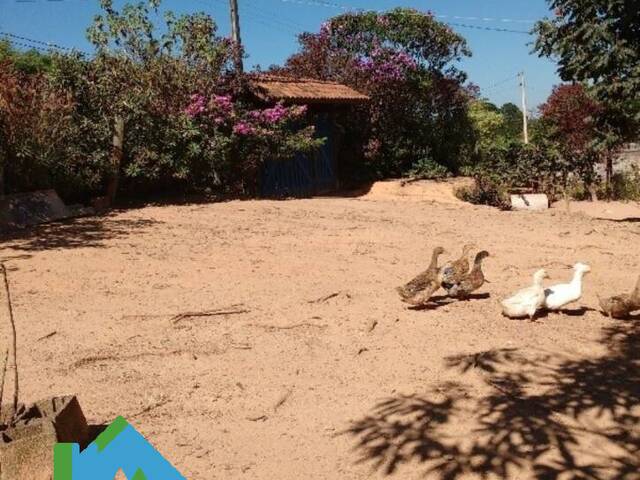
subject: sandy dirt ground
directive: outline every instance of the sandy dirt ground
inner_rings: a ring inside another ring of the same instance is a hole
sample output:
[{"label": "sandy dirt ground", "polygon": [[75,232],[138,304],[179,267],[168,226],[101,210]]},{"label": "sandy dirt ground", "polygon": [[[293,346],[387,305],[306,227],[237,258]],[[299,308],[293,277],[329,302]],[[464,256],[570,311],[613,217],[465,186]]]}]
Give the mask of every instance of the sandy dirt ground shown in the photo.
[{"label": "sandy dirt ground", "polygon": [[[640,479],[640,319],[615,322],[596,312],[597,296],[630,291],[640,271],[640,207],[606,220],[589,217],[587,205],[571,216],[556,208],[542,213],[506,212],[459,203],[442,184],[411,184],[408,196],[392,181],[360,197],[151,206],[41,228],[2,240],[0,256],[8,265],[18,328],[22,399],[36,400],[50,395],[76,393],[90,422],[103,423],[123,414],[189,479],[468,479]],[[426,267],[432,247],[443,245],[454,258],[467,241],[491,252],[485,270],[489,281],[472,301],[451,303],[441,297],[430,309],[409,311],[393,289]],[[499,298],[529,284],[533,271],[544,266],[551,274],[550,284],[568,280],[576,260],[591,264],[583,299],[562,314],[542,315],[536,322],[503,319],[498,304]],[[171,318],[180,313],[219,310],[229,314]]]}]

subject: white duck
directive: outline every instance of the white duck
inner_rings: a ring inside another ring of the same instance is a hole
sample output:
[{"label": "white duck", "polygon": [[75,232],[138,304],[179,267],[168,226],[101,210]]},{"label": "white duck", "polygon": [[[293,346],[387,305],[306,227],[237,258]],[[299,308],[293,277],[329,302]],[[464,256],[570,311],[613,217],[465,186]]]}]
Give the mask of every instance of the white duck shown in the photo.
[{"label": "white duck", "polygon": [[536,271],[533,277],[533,286],[520,290],[508,298],[501,302],[503,313],[506,316],[512,318],[519,318],[528,317],[533,320],[537,311],[544,306],[545,298],[545,290],[543,286],[543,280],[548,277],[547,272],[543,269]]},{"label": "white duck", "polygon": [[559,310],[563,307],[580,299],[582,295],[583,281],[583,276],[592,270],[588,265],[581,263],[576,263],[573,268],[574,272],[573,278],[570,283],[555,285],[545,289],[545,307],[549,310]]}]

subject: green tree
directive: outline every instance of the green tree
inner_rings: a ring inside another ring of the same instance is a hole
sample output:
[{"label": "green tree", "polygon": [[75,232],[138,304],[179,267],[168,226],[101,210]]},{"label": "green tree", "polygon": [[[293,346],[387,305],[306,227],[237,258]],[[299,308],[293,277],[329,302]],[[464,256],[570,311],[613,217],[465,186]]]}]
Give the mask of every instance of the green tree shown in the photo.
[{"label": "green tree", "polygon": [[504,143],[504,138],[502,134],[504,127],[504,117],[497,107],[493,104],[484,100],[476,100],[470,103],[469,114],[475,133],[476,154],[483,156],[493,147]]},{"label": "green tree", "polygon": [[47,53],[42,53],[35,49],[23,51],[14,48],[12,44],[7,40],[0,40],[0,62],[6,61],[10,61],[17,71],[29,74],[42,73],[50,70],[52,62],[52,56]]},{"label": "green tree", "polygon": [[500,109],[500,113],[502,114],[504,121],[501,134],[510,141],[518,141],[523,139],[523,121],[522,112],[514,103],[504,103]]},{"label": "green tree", "polygon": [[640,9],[637,1],[623,0],[546,0],[555,12],[555,18],[539,22],[535,28],[538,35],[535,48],[540,55],[555,58],[558,63],[558,72],[563,80],[588,83],[596,99],[606,105],[608,114],[600,117],[600,133],[599,143],[608,149],[619,144],[625,139],[637,133],[636,127],[640,121]]},{"label": "green tree", "polygon": [[[187,126],[180,113],[189,102],[189,97],[195,92],[212,93],[228,68],[230,57],[230,42],[217,35],[217,26],[211,17],[203,13],[188,14],[177,17],[171,13],[166,14],[162,35],[151,19],[162,0],[150,0],[133,4],[127,3],[118,11],[111,0],[101,0],[102,13],[95,18],[87,33],[98,53],[80,76],[84,85],[73,90],[86,95],[82,103],[93,107],[87,113],[95,117],[97,123],[108,127],[114,137],[114,146],[111,158],[111,172],[107,190],[112,201],[115,196],[121,174],[125,173],[130,178],[164,180],[171,178],[186,179],[191,169],[185,163],[186,155],[178,154]],[[124,142],[125,156],[119,147],[119,142]],[[61,77],[65,77],[65,70],[57,69]],[[119,137],[124,125],[124,139]]]}]

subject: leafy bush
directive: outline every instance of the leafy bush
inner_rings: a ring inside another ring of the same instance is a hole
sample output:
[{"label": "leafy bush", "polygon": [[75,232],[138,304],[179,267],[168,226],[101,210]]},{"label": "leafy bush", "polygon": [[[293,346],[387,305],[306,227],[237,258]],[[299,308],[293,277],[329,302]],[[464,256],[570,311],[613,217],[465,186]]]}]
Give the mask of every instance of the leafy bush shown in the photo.
[{"label": "leafy bush", "polygon": [[450,175],[450,172],[447,168],[428,157],[424,157],[416,161],[411,169],[408,173],[411,177],[421,179],[441,179]]},{"label": "leafy bush", "polygon": [[100,158],[92,158],[77,151],[78,146],[84,146],[88,151],[93,145],[92,140],[95,136],[96,126],[76,117],[76,106],[69,91],[52,87],[47,77],[41,74],[31,75],[20,72],[8,61],[0,64],[0,135],[2,139],[0,146],[0,174],[0,189],[4,188],[7,193],[44,188],[53,186],[59,189],[61,194],[72,197],[82,196],[82,192],[95,188],[106,170],[108,154]]},{"label": "leafy bush", "polygon": [[633,165],[629,170],[617,173],[613,175],[611,185],[611,198],[616,200],[633,201],[640,201],[640,167]]},{"label": "leafy bush", "polygon": [[556,185],[556,177],[558,156],[554,150],[538,145],[527,145],[520,143],[511,143],[505,146],[497,146],[489,149],[481,158],[478,164],[466,171],[475,178],[475,186],[470,189],[463,189],[459,194],[460,198],[473,203],[490,205],[502,208],[507,208],[510,202],[508,195],[511,190],[518,188],[545,193],[552,197],[557,194]]}]

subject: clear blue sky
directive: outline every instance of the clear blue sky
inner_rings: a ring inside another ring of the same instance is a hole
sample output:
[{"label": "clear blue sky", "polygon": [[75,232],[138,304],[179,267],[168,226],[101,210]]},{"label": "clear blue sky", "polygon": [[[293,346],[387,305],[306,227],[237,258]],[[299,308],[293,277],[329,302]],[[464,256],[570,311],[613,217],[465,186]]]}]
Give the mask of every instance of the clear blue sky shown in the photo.
[{"label": "clear blue sky", "polygon": [[[545,0],[297,0],[239,0],[243,41],[248,55],[247,66],[259,64],[264,67],[281,62],[297,49],[296,34],[305,31],[317,31],[323,21],[352,7],[378,10],[404,6],[433,11],[442,21],[481,27],[528,31],[536,20],[549,14]],[[470,80],[481,87],[485,95],[497,104],[508,102],[520,103],[516,72],[526,72],[531,109],[543,102],[554,84],[559,82],[553,63],[530,53],[533,36],[453,26],[455,30],[466,37],[473,52],[473,57],[463,62],[462,67],[469,75]],[[89,51],[90,47],[85,38],[85,30],[98,10],[98,0],[0,0],[0,31]],[[228,0],[164,0],[163,7],[177,12],[204,11],[212,15],[219,24],[221,34],[229,35]],[[125,0],[116,0],[116,5],[122,4]]]}]

